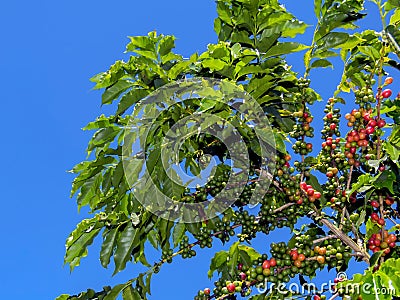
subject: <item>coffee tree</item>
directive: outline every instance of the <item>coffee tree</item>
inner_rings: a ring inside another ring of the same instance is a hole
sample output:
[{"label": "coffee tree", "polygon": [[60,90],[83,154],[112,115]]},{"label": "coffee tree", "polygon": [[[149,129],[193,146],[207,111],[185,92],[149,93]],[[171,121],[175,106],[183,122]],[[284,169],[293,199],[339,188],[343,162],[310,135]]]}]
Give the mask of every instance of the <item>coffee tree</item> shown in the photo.
[{"label": "coffee tree", "polygon": [[[95,132],[86,149],[90,159],[75,166],[71,172],[75,174],[71,195],[76,195],[78,207],[88,206],[94,217],[82,221],[67,239],[65,261],[73,270],[87,254],[87,248],[96,237],[101,238],[100,263],[105,268],[114,260],[115,274],[123,270],[128,262],[141,264],[149,268],[127,282],[98,291],[89,289],[76,295],[61,295],[56,299],[148,299],[151,277],[161,271],[164,264],[173,263],[177,256],[187,259],[201,254],[204,247],[212,248],[222,243],[225,250],[215,252],[208,275],[217,279],[214,283],[193,291],[193,299],[262,299],[348,297],[355,299],[389,299],[400,296],[399,208],[400,100],[397,73],[400,68],[400,2],[396,0],[372,0],[380,14],[382,31],[360,30],[356,22],[366,16],[363,0],[315,0],[313,8],[317,19],[312,40],[308,46],[295,40],[304,33],[308,25],[299,20],[275,0],[217,0],[218,16],[214,24],[219,43],[209,45],[206,52],[186,58],[173,52],[175,38],[150,32],[147,36],[131,37],[126,49],[131,55],[128,61],[116,61],[108,70],[93,77],[96,89],[104,89],[102,104],[115,106],[115,115],[102,115],[84,128]],[[363,274],[354,274],[352,279],[337,278],[335,286],[303,294],[284,288],[280,284],[299,281],[304,286],[324,268],[345,272],[350,264],[369,264]],[[311,88],[309,76],[313,69],[330,67],[336,55],[344,62],[334,66],[343,69],[341,80],[329,99],[321,99],[317,89]],[[292,236],[262,249],[251,248],[252,239],[285,228],[291,228]],[[301,76],[287,64],[285,57],[300,50],[304,52],[305,75]],[[161,259],[150,265],[145,255],[149,246],[159,250]],[[325,109],[313,116],[314,101],[325,101]],[[313,125],[323,121],[321,133],[314,131]],[[184,173],[191,179],[182,179]],[[369,290],[360,287],[369,284]],[[391,293],[379,293],[385,289]]]}]

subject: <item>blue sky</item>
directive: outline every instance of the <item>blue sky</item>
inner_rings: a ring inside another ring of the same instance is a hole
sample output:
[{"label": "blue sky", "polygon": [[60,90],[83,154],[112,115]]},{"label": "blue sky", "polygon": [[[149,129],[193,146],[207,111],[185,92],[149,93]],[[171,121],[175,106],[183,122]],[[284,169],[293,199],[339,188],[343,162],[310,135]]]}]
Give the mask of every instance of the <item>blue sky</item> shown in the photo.
[{"label": "blue sky", "polygon": [[[153,30],[165,34],[174,34],[177,38],[177,51],[187,57],[192,53],[205,51],[207,44],[215,42],[216,37],[213,31],[213,21],[216,15],[214,2],[209,0],[193,1],[172,0],[134,1],[51,1],[8,1],[3,4],[0,13],[1,42],[0,53],[0,83],[2,87],[2,145],[0,149],[2,164],[0,185],[2,192],[2,225],[0,230],[2,245],[0,249],[0,283],[2,299],[53,299],[61,293],[77,293],[88,288],[100,289],[104,285],[120,283],[134,276],[140,268],[130,265],[123,273],[111,278],[112,270],[105,270],[99,265],[97,245],[89,249],[89,255],[71,275],[67,266],[63,268],[64,245],[65,239],[79,221],[86,217],[85,210],[78,215],[74,199],[69,199],[70,186],[73,176],[65,171],[85,158],[85,148],[92,133],[81,131],[82,127],[102,113],[109,114],[113,111],[107,107],[100,107],[101,92],[91,90],[93,85],[89,80],[94,74],[106,70],[115,60],[127,57],[123,53],[129,35],[144,35]],[[192,260],[166,266],[154,278],[152,299],[165,299],[166,293],[176,293],[173,299],[191,299],[199,289],[210,285],[206,277],[211,250],[203,250],[204,258],[198,257]],[[338,81],[325,79],[338,77],[338,72],[328,69],[313,75],[314,85],[324,97],[329,97]],[[312,1],[288,1],[286,6],[300,18],[311,24],[314,20],[312,14]],[[301,64],[297,62],[294,69],[302,72]],[[302,56],[294,56],[289,62],[295,62]],[[313,31],[309,28],[307,38]],[[266,240],[258,242],[261,246]]]}]

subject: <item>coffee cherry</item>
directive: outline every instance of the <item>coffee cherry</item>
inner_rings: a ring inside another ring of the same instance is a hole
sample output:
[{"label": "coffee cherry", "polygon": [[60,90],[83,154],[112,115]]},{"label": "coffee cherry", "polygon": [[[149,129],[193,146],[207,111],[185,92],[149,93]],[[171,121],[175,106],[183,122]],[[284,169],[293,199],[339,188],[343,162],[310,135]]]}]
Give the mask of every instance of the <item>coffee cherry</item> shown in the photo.
[{"label": "coffee cherry", "polygon": [[381,94],[383,98],[388,98],[392,95],[392,91],[390,89],[386,89],[381,93],[383,94]]},{"label": "coffee cherry", "polygon": [[371,216],[372,221],[377,222],[379,219],[379,217],[377,213],[372,213]]},{"label": "coffee cherry", "polygon": [[268,269],[272,266],[271,265],[269,260],[265,260],[262,265],[262,269]]},{"label": "coffee cherry", "polygon": [[392,83],[393,82],[393,78],[391,77],[387,77],[384,82],[386,86],[387,85],[388,85]]},{"label": "coffee cherry", "polygon": [[270,261],[270,265],[271,267],[275,267],[277,264],[276,260],[274,259],[276,258],[271,258]]},{"label": "coffee cherry", "polygon": [[229,283],[226,287],[229,293],[231,293],[235,292],[236,286],[235,287],[234,283]]},{"label": "coffee cherry", "polygon": [[385,120],[381,119],[379,121],[378,119],[377,125],[380,129],[381,128],[385,126],[386,124]]},{"label": "coffee cherry", "polygon": [[379,206],[379,203],[378,202],[374,200],[374,201],[371,202],[371,205],[376,208],[380,207]]},{"label": "coffee cherry", "polygon": [[203,292],[204,292],[205,295],[210,295],[211,291],[210,288],[205,288]]},{"label": "coffee cherry", "polygon": [[242,281],[245,280],[246,280],[247,276],[245,273],[241,272],[239,275],[239,277]]}]

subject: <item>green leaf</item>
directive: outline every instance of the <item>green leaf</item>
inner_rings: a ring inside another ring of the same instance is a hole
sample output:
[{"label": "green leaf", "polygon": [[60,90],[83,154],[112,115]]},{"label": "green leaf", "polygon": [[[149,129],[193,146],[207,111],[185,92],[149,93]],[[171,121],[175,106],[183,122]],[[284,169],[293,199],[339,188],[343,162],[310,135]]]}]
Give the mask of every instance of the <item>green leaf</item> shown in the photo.
[{"label": "green leaf", "polygon": [[121,284],[114,286],[111,290],[103,299],[104,300],[116,300],[118,296],[121,292],[127,285],[125,284]]},{"label": "green leaf", "polygon": [[370,57],[372,60],[376,61],[380,59],[380,55],[379,51],[372,46],[358,46],[358,48],[360,51],[362,53]]},{"label": "green leaf", "polygon": [[122,231],[118,241],[114,255],[115,269],[113,275],[119,272],[125,268],[126,264],[131,258],[132,252],[134,248],[137,243],[136,238],[137,240],[137,235],[138,229],[134,228],[130,222],[129,222],[123,231]]},{"label": "green leaf", "polygon": [[166,36],[162,38],[158,45],[158,52],[160,56],[164,56],[170,53],[171,51],[175,46],[175,39],[177,39],[173,36]]},{"label": "green leaf", "polygon": [[246,253],[249,257],[251,261],[251,262],[257,259],[261,256],[261,254],[257,252],[254,248],[244,245],[238,245],[239,251],[242,252]]},{"label": "green leaf", "polygon": [[122,296],[123,300],[143,300],[140,295],[139,292],[130,285],[131,286],[129,286],[123,290]]},{"label": "green leaf", "polygon": [[106,89],[102,96],[102,104],[109,104],[111,103],[118,98],[118,96],[126,90],[133,85],[132,82],[125,80],[119,80],[114,84]]},{"label": "green leaf", "polygon": [[311,68],[324,68],[331,67],[333,70],[333,66],[332,63],[325,59],[320,59],[313,61],[313,63],[311,64]]},{"label": "green leaf", "polygon": [[372,177],[370,174],[363,174],[357,178],[357,182],[353,183],[351,189],[347,194],[347,199],[349,199],[351,195],[355,192],[360,190],[361,187],[366,187],[367,189],[363,191],[365,191],[373,187],[370,184]]},{"label": "green leaf", "polygon": [[314,10],[315,16],[316,16],[318,20],[320,17],[321,12],[322,0],[314,0]]},{"label": "green leaf", "polygon": [[364,223],[366,215],[366,210],[362,210],[358,219],[355,224],[355,227],[358,228]]},{"label": "green leaf", "polygon": [[127,52],[132,52],[137,49],[142,49],[152,51],[156,50],[155,49],[155,44],[153,40],[151,39],[151,35],[154,34],[150,32],[148,36],[131,36],[129,37],[130,41],[127,46],[126,49]]},{"label": "green leaf", "polygon": [[89,143],[87,150],[89,152],[93,150],[94,148],[102,146],[107,143],[112,142],[116,136],[120,133],[121,129],[117,126],[113,126],[113,127],[102,128],[95,133]]},{"label": "green leaf", "polygon": [[121,99],[118,105],[118,108],[116,113],[117,115],[121,115],[122,114],[134,104],[135,104],[140,100],[149,95],[149,91],[144,89],[133,89],[121,97]]},{"label": "green leaf", "polygon": [[282,133],[278,131],[274,131],[274,135],[275,141],[276,150],[277,150],[282,153],[286,153],[286,146],[284,142],[284,138]]},{"label": "green leaf", "polygon": [[372,267],[378,264],[379,260],[383,253],[383,251],[377,251],[379,252],[375,252],[371,257],[369,261],[370,262],[370,266]]},{"label": "green leaf", "polygon": [[239,242],[236,242],[230,247],[229,252],[229,259],[227,263],[228,269],[229,267],[229,272],[230,274],[234,274],[237,269],[239,254],[239,247],[238,249]]},{"label": "green leaf", "polygon": [[226,264],[229,256],[228,252],[224,251],[219,251],[221,252],[217,252],[211,260],[210,268],[207,274],[208,274],[208,278],[210,278],[211,279],[215,270],[219,270],[221,267],[222,266]]},{"label": "green leaf", "polygon": [[274,56],[278,56],[282,55],[296,52],[301,51],[305,49],[307,49],[310,47],[303,44],[294,42],[287,42],[283,43],[279,43],[276,45],[271,47],[262,57],[266,58]]},{"label": "green leaf", "polygon": [[387,1],[386,1],[384,5],[385,11],[389,11],[395,8],[399,8],[400,6],[400,0],[389,0]]},{"label": "green leaf", "polygon": [[396,163],[397,163],[398,160],[400,155],[400,149],[399,149],[393,145],[388,141],[384,141],[383,146],[384,149],[389,156],[392,161]]},{"label": "green leaf", "polygon": [[400,8],[398,7],[394,12],[390,19],[390,23],[391,25],[395,25],[395,27],[400,21]]},{"label": "green leaf", "polygon": [[185,223],[177,223],[174,228],[173,231],[172,236],[174,248],[178,246],[178,245],[182,239],[186,231],[186,227]]},{"label": "green leaf", "polygon": [[98,224],[97,217],[90,219],[86,219],[82,221],[78,224],[76,229],[71,233],[66,242],[66,252],[64,260],[64,263],[69,263],[71,271],[75,268],[74,267],[79,265],[81,258],[87,256],[87,247],[92,244],[93,240],[97,236],[101,229],[101,223]]},{"label": "green leaf", "polygon": [[185,72],[188,68],[191,63],[190,61],[181,61],[177,63],[168,71],[168,78],[172,79],[176,79],[180,74]]},{"label": "green leaf", "polygon": [[227,67],[227,63],[222,60],[218,59],[207,59],[202,61],[202,65],[204,68],[208,68],[213,71],[218,71],[222,70],[226,65]]},{"label": "green leaf", "polygon": [[79,209],[80,208],[88,204],[93,208],[99,200],[100,198],[100,186],[102,181],[102,177],[101,173],[99,173],[94,176],[85,180],[81,187],[81,188],[80,192],[77,197],[77,201]]},{"label": "green leaf", "polygon": [[104,231],[103,236],[103,243],[101,247],[100,255],[100,259],[101,263],[104,268],[108,268],[107,267],[110,261],[110,258],[113,252],[115,243],[119,228],[112,228],[112,229]]},{"label": "green leaf", "polygon": [[337,47],[344,43],[348,40],[349,36],[347,33],[341,32],[330,32],[325,36],[318,41],[317,46],[318,44],[317,50],[320,51],[324,51],[328,49]]},{"label": "green leaf", "polygon": [[71,296],[67,294],[63,294],[59,296],[54,300],[68,300],[70,297]]},{"label": "green leaf", "polygon": [[396,177],[393,171],[386,170],[382,172],[378,177],[374,178],[373,185],[375,187],[379,189],[386,188],[394,195],[393,184],[396,180]]},{"label": "green leaf", "polygon": [[147,234],[147,237],[152,246],[156,249],[158,249],[159,245],[158,244],[157,235],[156,231],[153,230],[151,231]]},{"label": "green leaf", "polygon": [[365,240],[368,240],[372,235],[373,234],[378,233],[380,230],[380,226],[379,226],[370,219],[369,218],[366,224],[366,235]]}]

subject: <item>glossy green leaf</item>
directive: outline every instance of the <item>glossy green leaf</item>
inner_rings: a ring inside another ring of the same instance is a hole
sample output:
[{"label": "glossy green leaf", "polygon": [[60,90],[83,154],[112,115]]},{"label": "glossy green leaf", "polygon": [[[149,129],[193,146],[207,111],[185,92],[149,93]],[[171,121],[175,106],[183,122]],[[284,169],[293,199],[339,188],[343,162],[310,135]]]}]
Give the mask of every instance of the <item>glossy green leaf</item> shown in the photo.
[{"label": "glossy green leaf", "polygon": [[111,291],[102,299],[105,300],[116,300],[118,296],[127,285],[125,284],[120,284],[115,286],[111,289]]},{"label": "glossy green leaf", "polygon": [[228,269],[229,267],[229,272],[230,274],[234,274],[237,269],[238,262],[239,256],[239,250],[238,245],[239,247],[239,242],[236,242],[230,247],[229,252],[229,259],[227,263]]},{"label": "glossy green leaf", "polygon": [[150,92],[148,90],[140,89],[133,89],[121,97],[121,99],[118,105],[118,108],[116,113],[117,115],[121,115],[122,114],[134,104],[135,104],[140,100],[147,96]]},{"label": "glossy green leaf", "polygon": [[64,261],[64,263],[69,263],[71,271],[77,266],[79,265],[81,258],[87,256],[87,247],[92,244],[94,238],[98,235],[101,230],[101,224],[99,224],[96,218],[90,219],[86,219],[80,222],[75,230],[71,233],[66,242],[66,251]]},{"label": "glossy green leaf", "polygon": [[126,227],[121,233],[117,243],[115,252],[114,257],[115,269],[113,275],[121,271],[125,268],[126,264],[131,258],[132,252],[137,242],[137,237],[138,229],[134,228],[131,223],[127,223]]},{"label": "glossy green leaf", "polygon": [[266,58],[270,57],[283,55],[298,52],[303,50],[309,48],[309,47],[303,44],[295,42],[287,42],[283,43],[279,43],[271,48],[262,56]]},{"label": "glossy green leaf", "polygon": [[400,154],[400,149],[393,145],[388,141],[384,141],[383,146],[383,147],[388,155],[389,155],[390,159],[396,163],[398,161]]},{"label": "glossy green leaf", "polygon": [[371,235],[379,232],[380,230],[380,226],[379,226],[370,219],[369,218],[366,224],[366,235],[365,240],[368,240],[371,236]]},{"label": "glossy green leaf", "polygon": [[100,255],[100,259],[101,263],[104,268],[108,268],[107,267],[110,261],[111,256],[113,252],[119,228],[116,227],[109,230],[104,231],[103,236],[103,242],[101,248]]},{"label": "glossy green leaf", "polygon": [[379,51],[377,50],[372,46],[358,46],[359,51],[373,59],[375,61],[379,59],[380,57]]},{"label": "glossy green leaf", "polygon": [[321,11],[322,1],[323,0],[314,0],[314,13],[318,20],[320,17]]},{"label": "glossy green leaf", "polygon": [[227,66],[226,62],[222,61],[224,60],[216,59],[207,59],[202,61],[202,64],[204,68],[210,68],[208,69],[217,71],[221,70],[225,67]]},{"label": "glossy green leaf", "polygon": [[373,187],[370,185],[372,178],[373,177],[369,174],[364,174],[360,176],[359,176],[356,182],[352,184],[351,189],[347,194],[347,198],[349,199],[349,198],[354,192],[359,190],[361,187],[365,187],[369,188]]},{"label": "glossy green leaf", "polygon": [[373,184],[375,187],[379,189],[386,188],[393,194],[394,194],[393,185],[396,180],[396,176],[395,175],[392,171],[386,170],[385,169],[379,176],[374,179]]},{"label": "glossy green leaf", "polygon": [[400,6],[400,0],[388,0],[384,3],[384,7],[386,11],[389,11],[395,8],[399,8]]},{"label": "glossy green leaf", "polygon": [[311,64],[311,68],[326,68],[328,67],[333,68],[333,67],[332,63],[325,59],[320,59],[313,61],[313,63]]},{"label": "glossy green leaf", "polygon": [[121,129],[115,126],[112,127],[102,128],[95,133],[93,137],[89,143],[87,150],[89,152],[96,148],[101,146],[114,140],[114,139],[121,131]]},{"label": "glossy green leaf", "polygon": [[400,21],[400,9],[398,6],[397,8],[394,12],[392,16],[390,18],[390,23],[391,25],[395,25],[399,23]]},{"label": "glossy green leaf", "polygon": [[177,223],[174,227],[172,235],[172,238],[174,247],[177,247],[180,242],[182,239],[186,231],[186,227],[185,223]]},{"label": "glossy green leaf", "polygon": [[139,292],[130,285],[131,286],[129,286],[123,290],[122,297],[123,300],[143,300],[140,295]]},{"label": "glossy green leaf", "polygon": [[337,47],[344,43],[348,40],[349,36],[347,33],[341,32],[330,32],[325,36],[318,41],[317,46],[317,50],[320,51],[325,51],[325,50]]},{"label": "glossy green leaf", "polygon": [[106,89],[102,96],[102,104],[109,104],[111,103],[118,98],[118,96],[132,86],[132,82],[125,80],[119,80],[118,82]]},{"label": "glossy green leaf", "polygon": [[215,254],[211,261],[210,268],[208,272],[208,278],[212,278],[214,272],[219,269],[222,265],[226,264],[229,256],[229,253],[225,251],[220,251]]},{"label": "glossy green leaf", "polygon": [[370,266],[372,267],[378,264],[379,260],[381,257],[383,253],[383,251],[377,251],[379,252],[375,252],[371,257],[369,261],[370,262]]},{"label": "glossy green leaf", "polygon": [[150,33],[149,32],[149,36],[131,36],[129,37],[130,41],[127,46],[126,49],[127,52],[131,52],[137,49],[142,49],[150,51],[154,51],[155,49],[155,44],[154,40],[150,37],[154,34]]}]

